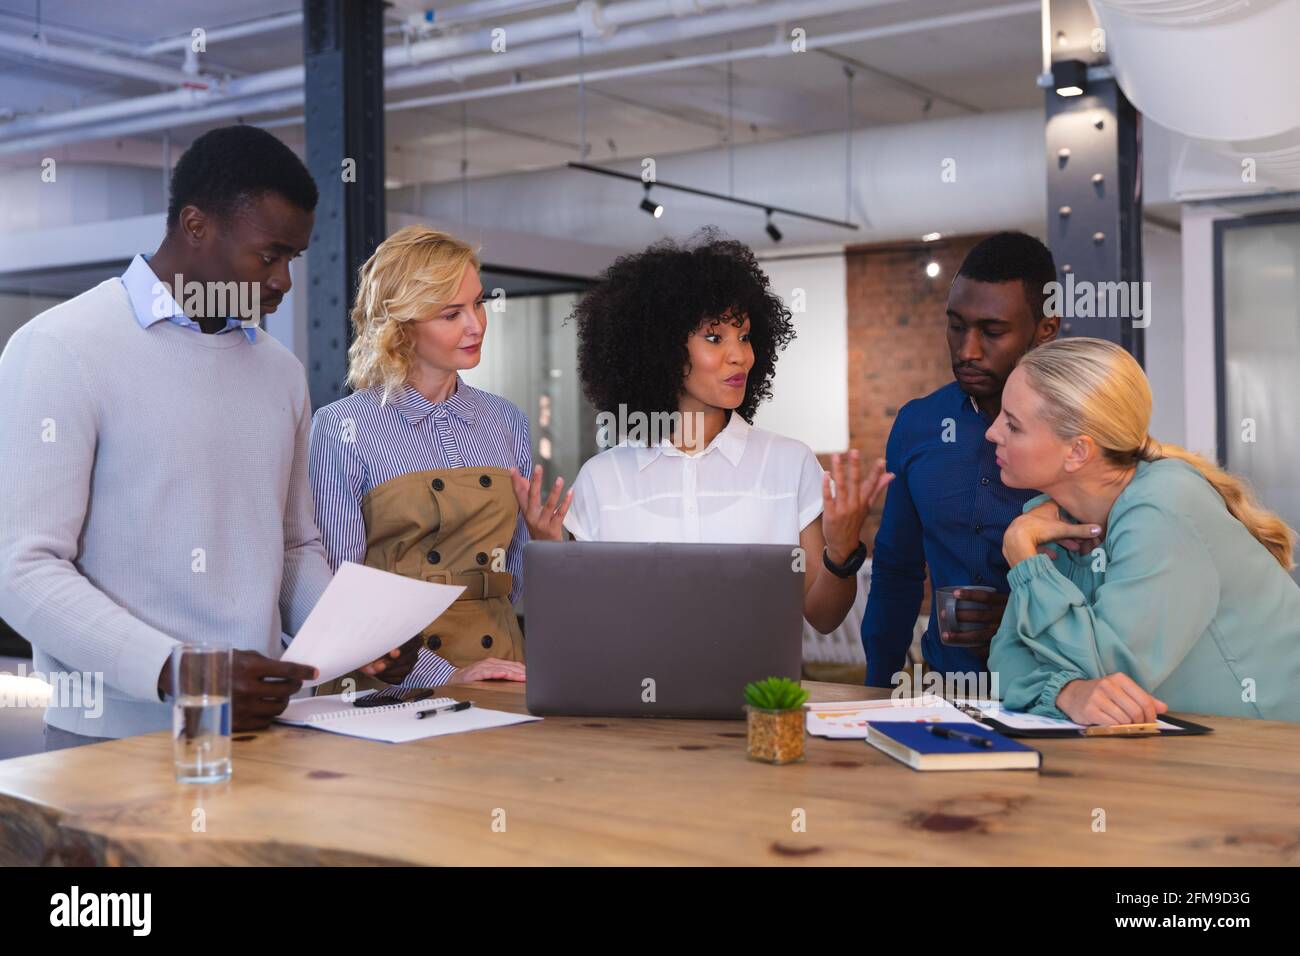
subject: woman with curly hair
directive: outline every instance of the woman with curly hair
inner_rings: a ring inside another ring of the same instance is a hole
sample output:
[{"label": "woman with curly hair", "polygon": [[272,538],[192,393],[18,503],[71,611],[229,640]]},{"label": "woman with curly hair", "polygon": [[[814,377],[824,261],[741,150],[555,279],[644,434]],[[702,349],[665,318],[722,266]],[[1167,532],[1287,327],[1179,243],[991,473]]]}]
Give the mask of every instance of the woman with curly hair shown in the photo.
[{"label": "woman with curly hair", "polygon": [[[579,371],[586,394],[603,420],[622,423],[620,443],[588,461],[577,476],[564,526],[579,540],[790,544],[809,556],[804,585],[804,617],[823,634],[840,625],[856,596],[856,572],[867,552],[860,533],[871,507],[891,478],[878,459],[863,478],[859,452],[833,456],[831,474],[824,473],[812,451],[804,443],[750,425],[758,405],[770,396],[777,355],[794,337],[790,314],[771,289],[750,248],[707,231],[687,246],[665,241],[616,261],[576,307]],[[666,434],[652,435],[656,422],[667,422]]]},{"label": "woman with curly hair", "polygon": [[529,537],[560,538],[562,511],[529,525],[518,508],[510,479],[532,469],[527,417],[509,400],[465,385],[458,372],[479,365],[487,321],[477,255],[465,242],[423,226],[409,226],[385,240],[361,269],[351,320],[356,336],[349,350],[348,382],[355,392],[315,412],[309,462],[316,518],[332,567],[348,560],[423,580],[464,586],[465,590],[449,610],[423,631],[419,658],[407,675],[372,665],[350,676],[360,688],[394,684],[408,688],[485,679],[524,680],[523,639],[513,607],[522,590],[522,550]]}]

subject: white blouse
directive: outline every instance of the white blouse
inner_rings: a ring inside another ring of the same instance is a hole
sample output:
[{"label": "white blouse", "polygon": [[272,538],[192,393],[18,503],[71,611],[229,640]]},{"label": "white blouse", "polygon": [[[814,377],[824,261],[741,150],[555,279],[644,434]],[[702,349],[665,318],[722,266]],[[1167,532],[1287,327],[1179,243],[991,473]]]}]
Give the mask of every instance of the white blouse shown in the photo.
[{"label": "white blouse", "polygon": [[796,440],[753,427],[733,412],[727,425],[700,454],[687,455],[666,440],[652,447],[623,443],[588,460],[573,483],[574,497],[563,525],[579,540],[646,542],[763,543],[798,545],[800,532],[822,513],[822,468],[810,448]]}]

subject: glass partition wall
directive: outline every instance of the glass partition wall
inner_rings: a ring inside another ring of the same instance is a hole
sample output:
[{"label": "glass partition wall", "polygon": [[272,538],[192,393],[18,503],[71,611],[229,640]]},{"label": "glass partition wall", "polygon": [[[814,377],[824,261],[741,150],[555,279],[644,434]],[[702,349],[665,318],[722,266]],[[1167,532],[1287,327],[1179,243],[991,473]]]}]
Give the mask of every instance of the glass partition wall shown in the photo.
[{"label": "glass partition wall", "polygon": [[[1218,367],[1219,452],[1225,467],[1249,480],[1264,503],[1294,528],[1300,528],[1300,211],[1218,221],[1215,232],[1216,316]],[[1292,574],[1300,582],[1300,570]]]},{"label": "glass partition wall", "polygon": [[542,464],[547,485],[560,475],[569,487],[582,463],[595,452],[595,413],[583,395],[577,373],[577,345],[575,325],[567,320],[579,295],[578,291],[532,294],[506,294],[494,299],[492,273],[484,271],[488,325],[480,365],[461,376],[469,385],[504,396],[522,409],[529,419],[534,465]]}]

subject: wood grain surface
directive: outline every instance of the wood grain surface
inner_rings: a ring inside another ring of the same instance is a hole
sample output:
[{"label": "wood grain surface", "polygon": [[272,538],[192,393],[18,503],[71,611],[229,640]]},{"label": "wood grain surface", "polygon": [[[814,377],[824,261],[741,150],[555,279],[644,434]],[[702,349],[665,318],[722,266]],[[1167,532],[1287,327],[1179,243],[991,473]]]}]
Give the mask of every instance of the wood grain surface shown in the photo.
[{"label": "wood grain surface", "polygon": [[[0,864],[188,865],[529,864],[1220,865],[1295,865],[1300,862],[1300,725],[1187,715],[1216,729],[1202,737],[1030,741],[1045,754],[1042,772],[917,773],[860,742],[809,738],[806,762],[772,767],[746,758],[743,722],[613,718],[552,718],[525,725],[392,745],[284,726],[235,737],[233,779],[219,785],[182,785],[173,780],[170,735],[159,733],[0,762]],[[496,709],[523,711],[523,685],[484,683],[451,687],[446,695]],[[805,682],[813,701],[856,699],[888,693],[852,685]]]}]

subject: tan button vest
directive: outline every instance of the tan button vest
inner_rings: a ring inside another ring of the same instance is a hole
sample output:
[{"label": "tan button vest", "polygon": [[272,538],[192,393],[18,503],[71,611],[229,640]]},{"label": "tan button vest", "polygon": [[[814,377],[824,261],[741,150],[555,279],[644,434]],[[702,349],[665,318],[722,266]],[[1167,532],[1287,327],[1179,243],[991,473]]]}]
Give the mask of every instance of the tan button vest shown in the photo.
[{"label": "tan button vest", "polygon": [[[509,597],[514,576],[504,570],[505,554],[517,527],[518,507],[508,469],[497,467],[468,467],[410,472],[373,487],[363,498],[361,507],[367,533],[366,565],[426,581],[465,586],[464,592],[443,615],[420,632],[426,647],[459,667],[489,657],[523,662],[524,640]],[[320,687],[318,694],[343,693],[348,677],[355,681],[356,691],[391,686],[357,671]]]}]

